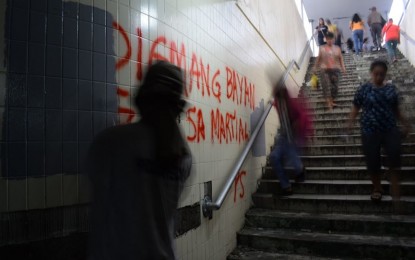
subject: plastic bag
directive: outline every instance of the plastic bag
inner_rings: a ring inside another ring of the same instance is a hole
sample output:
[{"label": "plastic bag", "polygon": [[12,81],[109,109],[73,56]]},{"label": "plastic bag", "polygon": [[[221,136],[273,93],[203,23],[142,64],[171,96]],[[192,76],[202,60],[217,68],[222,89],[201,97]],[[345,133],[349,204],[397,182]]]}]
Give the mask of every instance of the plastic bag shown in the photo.
[{"label": "plastic bag", "polygon": [[311,77],[310,83],[311,87],[312,90],[316,90],[318,88],[318,84],[319,82],[318,78],[316,74],[313,74]]}]

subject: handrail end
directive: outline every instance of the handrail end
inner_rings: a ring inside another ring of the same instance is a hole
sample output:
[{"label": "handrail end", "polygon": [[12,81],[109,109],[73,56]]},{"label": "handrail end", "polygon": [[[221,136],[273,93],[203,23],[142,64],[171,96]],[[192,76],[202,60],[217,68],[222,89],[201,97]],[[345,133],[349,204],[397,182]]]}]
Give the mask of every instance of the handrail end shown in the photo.
[{"label": "handrail end", "polygon": [[213,214],[213,210],[217,210],[220,209],[220,205],[217,204],[212,202],[212,198],[208,195],[205,195],[202,202],[202,208],[203,216],[207,218],[212,219]]}]

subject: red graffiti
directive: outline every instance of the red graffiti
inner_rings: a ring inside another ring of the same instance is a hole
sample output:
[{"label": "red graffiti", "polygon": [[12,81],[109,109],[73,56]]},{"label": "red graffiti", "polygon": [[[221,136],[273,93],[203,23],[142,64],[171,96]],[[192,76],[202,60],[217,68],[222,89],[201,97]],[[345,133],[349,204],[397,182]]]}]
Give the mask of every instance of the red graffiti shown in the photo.
[{"label": "red graffiti", "polygon": [[[187,121],[190,122],[193,133],[192,135],[187,135],[187,140],[191,142],[200,142],[201,140],[205,140],[205,126],[203,118],[203,114],[201,110],[196,108],[197,107],[192,107],[188,109],[186,113],[187,117]],[[196,121],[196,123],[193,116],[197,116]]]},{"label": "red graffiti", "polygon": [[226,143],[230,143],[235,140],[239,143],[243,142],[248,140],[248,135],[247,122],[243,123],[242,119],[236,117],[236,110],[234,113],[230,113],[222,114],[219,109],[211,110],[211,140],[213,143],[216,139],[221,144],[224,140]]},{"label": "red graffiti", "polygon": [[[212,69],[209,63],[205,63],[201,57],[199,57],[193,51],[189,61],[186,56],[186,48],[184,43],[177,44],[176,41],[169,40],[164,36],[158,36],[151,46],[150,50],[148,64],[152,64],[156,60],[165,60],[183,69],[186,73],[186,77],[187,84],[184,89],[184,93],[187,98],[195,90],[199,91],[202,97],[211,97],[221,103],[222,87],[221,69]],[[212,142],[216,141],[229,143],[233,141],[242,142],[248,139],[247,123],[236,116],[236,112],[223,114],[217,109],[211,111],[211,127],[212,131],[211,136]],[[227,84],[226,97],[238,105],[242,105],[254,109],[255,105],[255,85],[249,82],[247,78],[239,74],[233,69],[226,67],[227,77],[226,76]],[[187,137],[190,142],[199,142],[205,140],[205,128],[203,114],[201,110],[194,107],[188,109],[187,114],[187,120],[191,126],[192,133]],[[120,70],[127,66],[131,58],[132,52],[131,42],[127,33],[120,24],[113,22],[113,26],[120,34],[127,47],[127,52],[116,62],[116,70]],[[142,80],[143,76],[142,63],[143,65],[143,42],[141,29],[137,28],[138,41],[137,52],[137,66],[135,74],[137,80]],[[128,107],[121,106],[117,109],[119,113],[128,114],[127,123],[131,122],[135,116],[135,111]],[[126,103],[130,103],[130,92],[118,88],[118,97]],[[169,54],[160,50],[169,50]]]},{"label": "red graffiti", "polygon": [[116,63],[116,68],[117,70],[123,67],[128,64],[129,60],[131,57],[132,50],[130,41],[129,40],[128,36],[124,28],[116,22],[114,20],[113,25],[113,27],[117,30],[119,31],[127,46],[127,51],[125,55]]},{"label": "red graffiti", "polygon": [[[135,115],[135,111],[130,108],[120,106],[118,109],[118,113],[121,114],[128,114],[127,121],[127,123],[131,123]],[[127,90],[122,89],[118,87],[117,89],[117,93],[119,97],[129,98],[130,94]]]},{"label": "red graffiti", "polygon": [[237,175],[234,182],[234,202],[236,202],[237,198],[237,191],[238,183],[242,184],[241,185],[241,192],[239,193],[239,197],[242,198],[244,197],[245,193],[244,185],[243,182],[242,177],[247,175],[246,171],[240,171]]},{"label": "red graffiti", "polygon": [[227,98],[232,101],[238,105],[242,105],[250,107],[251,109],[255,109],[255,99],[254,95],[255,91],[255,85],[251,83],[248,84],[248,81],[246,77],[240,75],[234,70],[226,66],[227,76]]},{"label": "red graffiti", "polygon": [[137,80],[141,80],[143,75],[142,74],[142,47],[143,43],[142,38],[142,32],[140,28],[137,28],[138,42],[137,60],[138,61],[137,66],[138,66],[137,69],[136,76]]}]

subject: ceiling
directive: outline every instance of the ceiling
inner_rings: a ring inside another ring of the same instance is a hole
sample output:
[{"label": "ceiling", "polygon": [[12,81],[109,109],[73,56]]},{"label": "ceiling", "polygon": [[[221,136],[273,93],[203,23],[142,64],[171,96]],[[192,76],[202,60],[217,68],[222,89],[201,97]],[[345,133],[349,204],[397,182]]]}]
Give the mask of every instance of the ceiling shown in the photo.
[{"label": "ceiling", "polygon": [[[369,8],[376,6],[379,13],[386,19],[387,15],[391,8],[393,0],[302,0],[308,17],[314,20],[313,27],[317,26],[318,20],[321,17],[325,19],[330,19],[334,23],[338,24],[338,27],[342,30],[345,39],[351,37],[351,32],[348,26],[350,20],[354,13],[358,13],[363,20],[367,21],[367,17],[370,12]],[[367,29],[364,37],[368,37],[370,33]]]},{"label": "ceiling", "polygon": [[355,13],[359,13],[362,17],[366,17],[370,13],[369,8],[376,6],[378,11],[384,16],[388,13],[391,7],[393,0],[303,0],[303,1],[308,17],[317,21],[321,17],[327,19],[337,20],[333,18],[351,19],[352,15]]}]

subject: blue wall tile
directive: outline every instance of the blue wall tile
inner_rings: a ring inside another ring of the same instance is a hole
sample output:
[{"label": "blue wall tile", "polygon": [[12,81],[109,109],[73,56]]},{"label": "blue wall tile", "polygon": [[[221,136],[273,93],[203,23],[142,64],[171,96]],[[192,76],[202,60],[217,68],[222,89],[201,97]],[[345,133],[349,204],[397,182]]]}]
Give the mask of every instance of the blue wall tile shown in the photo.
[{"label": "blue wall tile", "polygon": [[84,21],[91,22],[92,22],[93,12],[93,8],[91,6],[80,4],[79,7],[79,19]]},{"label": "blue wall tile", "polygon": [[61,108],[62,106],[62,83],[61,78],[50,77],[46,77],[45,84],[45,107],[48,108]]},{"label": "blue wall tile", "polygon": [[78,3],[72,2],[64,2],[63,9],[63,15],[66,17],[77,18],[78,14]]},{"label": "blue wall tile", "polygon": [[91,143],[89,142],[79,142],[78,147],[78,154],[79,172],[82,174],[86,174],[86,160],[88,151]]},{"label": "blue wall tile", "polygon": [[109,83],[116,83],[116,69],[115,71],[116,63],[116,57],[114,56],[107,56],[107,64],[106,81]]},{"label": "blue wall tile", "polygon": [[46,118],[45,119],[46,123],[45,127],[46,131],[46,141],[61,141],[62,139],[62,110],[46,109],[45,114]]},{"label": "blue wall tile", "polygon": [[42,142],[28,142],[27,145],[27,167],[28,165],[27,174],[30,177],[35,177],[44,176],[45,174],[45,169],[44,165],[45,159],[45,154],[44,143]]},{"label": "blue wall tile", "polygon": [[45,43],[46,35],[46,14],[32,11],[30,13],[29,38],[29,41],[32,42]]},{"label": "blue wall tile", "polygon": [[45,174],[48,175],[52,175],[62,173],[62,143],[60,142],[46,142],[45,145]]},{"label": "blue wall tile", "polygon": [[107,113],[107,127],[111,127],[119,124],[119,117],[118,113]]},{"label": "blue wall tile", "polygon": [[63,108],[66,109],[70,109],[74,110],[78,109],[78,81],[75,79],[63,79]]},{"label": "blue wall tile", "polygon": [[96,52],[105,53],[106,49],[106,30],[105,26],[99,25],[94,24],[93,29],[93,50]]},{"label": "blue wall tile", "polygon": [[74,142],[64,142],[63,145],[63,173],[68,174],[74,174],[78,173],[78,144]]},{"label": "blue wall tile", "polygon": [[78,90],[79,96],[79,109],[81,110],[85,110],[89,111],[92,110],[92,83],[93,82],[89,81],[80,80],[79,83],[79,92]]},{"label": "blue wall tile", "polygon": [[26,10],[18,8],[13,8],[12,11],[11,28],[11,38],[14,40],[20,40],[27,41],[28,37],[28,19],[29,15],[28,14],[28,10]]},{"label": "blue wall tile", "polygon": [[31,141],[44,141],[45,139],[45,113],[44,109],[36,108],[29,108],[28,111],[28,140]]},{"label": "blue wall tile", "polygon": [[45,73],[45,46],[41,44],[29,44],[29,67],[28,65],[29,74],[34,75],[38,75],[43,76]]},{"label": "blue wall tile", "polygon": [[79,49],[86,50],[92,50],[92,23],[81,21],[79,23]]},{"label": "blue wall tile", "polygon": [[93,79],[94,81],[98,81],[105,82],[106,76],[106,55],[104,54],[93,53]]},{"label": "blue wall tile", "polygon": [[96,24],[100,24],[105,26],[106,22],[106,12],[103,10],[96,8],[94,8],[93,11],[93,23]]},{"label": "blue wall tile", "polygon": [[62,67],[61,52],[61,48],[57,46],[49,45],[48,45],[46,49],[46,76],[53,76],[60,77],[62,74]]},{"label": "blue wall tile", "polygon": [[8,128],[9,140],[12,141],[25,141],[26,139],[27,118],[26,109],[24,108],[9,108],[8,111]]},{"label": "blue wall tile", "polygon": [[58,0],[48,0],[48,13],[62,16],[62,1]]},{"label": "blue wall tile", "polygon": [[45,103],[45,85],[44,87],[45,82],[43,81],[45,81],[44,77],[36,76],[29,76],[27,81],[28,95],[28,107],[39,107],[43,108]]},{"label": "blue wall tile", "polygon": [[96,111],[106,111],[106,92],[105,83],[101,82],[94,82],[93,85],[93,110]]},{"label": "blue wall tile", "polygon": [[29,1],[25,0],[13,0],[13,2],[12,3],[14,8],[16,7],[26,9],[30,8],[29,7]]},{"label": "blue wall tile", "polygon": [[92,112],[88,111],[79,111],[79,121],[78,132],[79,140],[82,141],[91,141],[93,136],[92,125]]},{"label": "blue wall tile", "polygon": [[106,87],[107,95],[106,99],[107,111],[110,112],[117,112],[118,110],[118,100],[117,89],[117,85],[113,84],[107,84],[107,89]]},{"label": "blue wall tile", "polygon": [[[47,0],[30,0],[31,4],[30,5],[30,9],[33,10],[38,11],[44,13],[46,13],[47,9]],[[28,0],[24,0],[26,1]]]},{"label": "blue wall tile", "polygon": [[11,142],[7,144],[8,148],[8,177],[26,177],[26,167],[27,163],[26,156],[26,143],[22,142]]},{"label": "blue wall tile", "polygon": [[78,133],[78,112],[73,110],[64,110],[63,113],[63,141],[77,141]]},{"label": "blue wall tile", "polygon": [[107,113],[101,112],[93,112],[93,127],[94,135],[96,135],[106,128],[107,123],[106,114]]},{"label": "blue wall tile", "polygon": [[63,40],[64,38],[63,45],[64,47],[77,48],[78,41],[77,22],[75,19],[64,17],[63,24]]},{"label": "blue wall tile", "polygon": [[63,48],[63,73],[63,77],[68,78],[77,78],[78,76],[78,53],[77,49],[67,48]]},{"label": "blue wall tile", "polygon": [[92,53],[89,51],[85,51],[79,50],[79,79],[81,79],[92,80]]},{"label": "blue wall tile", "polygon": [[23,74],[14,74],[10,73],[8,78],[7,87],[7,103],[9,107],[26,107],[27,95],[27,87],[26,76]]},{"label": "blue wall tile", "polygon": [[48,15],[47,20],[47,43],[57,45],[61,46],[62,42],[62,17],[54,15]]},{"label": "blue wall tile", "polygon": [[26,64],[27,54],[27,43],[25,42],[14,41],[10,41],[10,52],[9,56],[10,66],[10,72],[12,72],[25,73],[27,68],[27,62]]}]

